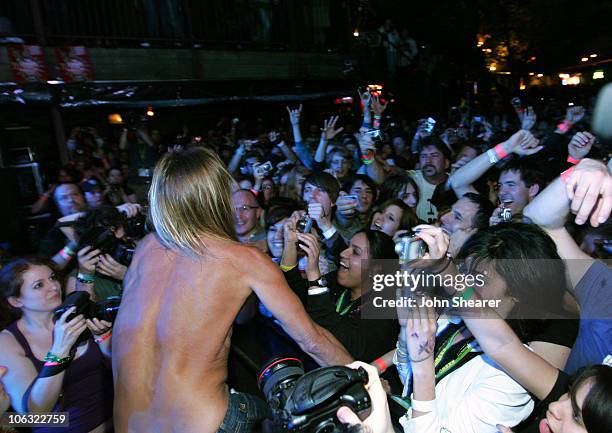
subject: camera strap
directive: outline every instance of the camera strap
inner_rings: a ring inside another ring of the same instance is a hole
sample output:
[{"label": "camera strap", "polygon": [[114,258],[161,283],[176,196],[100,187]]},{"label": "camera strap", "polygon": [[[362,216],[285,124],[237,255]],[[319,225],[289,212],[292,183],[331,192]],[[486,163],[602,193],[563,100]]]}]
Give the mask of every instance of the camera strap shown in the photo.
[{"label": "camera strap", "polygon": [[353,309],[355,305],[359,303],[360,298],[354,300],[347,303],[348,299],[350,299],[350,289],[345,289],[342,293],[338,299],[336,303],[336,312],[341,316],[348,314]]}]

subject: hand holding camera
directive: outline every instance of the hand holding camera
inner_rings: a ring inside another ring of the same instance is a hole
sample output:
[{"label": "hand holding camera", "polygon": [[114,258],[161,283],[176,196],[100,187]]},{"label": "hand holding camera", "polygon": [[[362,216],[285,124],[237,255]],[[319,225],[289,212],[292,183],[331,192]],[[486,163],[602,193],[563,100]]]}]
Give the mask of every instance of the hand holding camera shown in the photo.
[{"label": "hand holding camera", "polygon": [[101,252],[99,249],[94,249],[92,246],[88,245],[78,251],[77,256],[78,257],[79,271],[81,273],[90,275],[94,275],[96,271],[96,267],[100,259],[99,259]]},{"label": "hand holding camera", "polygon": [[501,223],[508,222],[512,220],[512,214],[511,209],[505,207],[504,203],[501,203],[495,210],[489,220],[489,226],[493,226],[497,225]]},{"label": "hand holding camera", "polygon": [[98,260],[96,271],[101,274],[112,278],[116,280],[122,281],[125,276],[127,272],[127,266],[123,265],[115,260],[111,255],[107,254],[102,255],[98,256]]},{"label": "hand holding camera", "polygon": [[77,341],[79,337],[87,328],[87,324],[84,316],[81,314],[71,318],[68,317],[76,311],[76,307],[71,307],[64,311],[55,324],[53,332],[53,343],[50,352],[57,357],[64,358],[68,356],[73,346]]},{"label": "hand holding camera", "polygon": [[113,324],[110,322],[96,318],[95,317],[91,319],[86,319],[87,327],[93,335],[98,336],[105,334],[111,329]]},{"label": "hand holding camera", "polygon": [[348,406],[342,406],[336,413],[339,421],[351,427],[358,425],[362,426],[372,433],[390,433],[394,432],[386,394],[376,368],[368,364],[361,362],[354,362],[346,366],[353,369],[363,368],[368,374],[368,380],[366,387],[371,400],[371,412],[369,416],[362,421]]},{"label": "hand holding camera", "polygon": [[354,217],[357,213],[358,197],[355,195],[347,195],[345,194],[338,197],[338,199],[336,203],[338,212],[345,218],[350,219]]},{"label": "hand holding camera", "polygon": [[299,248],[305,252],[307,257],[306,276],[309,281],[317,281],[321,276],[321,272],[319,268],[320,246],[317,237],[311,233],[302,233],[298,232],[297,234],[298,244]]}]

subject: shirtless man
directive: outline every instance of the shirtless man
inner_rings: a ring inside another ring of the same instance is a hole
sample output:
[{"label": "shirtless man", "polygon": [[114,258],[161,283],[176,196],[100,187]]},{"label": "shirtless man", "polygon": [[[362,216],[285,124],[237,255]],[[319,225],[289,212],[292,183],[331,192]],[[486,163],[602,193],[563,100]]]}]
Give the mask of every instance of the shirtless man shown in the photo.
[{"label": "shirtless man", "polygon": [[296,295],[290,290],[277,266],[266,256],[255,248],[242,245],[237,241],[233,223],[232,179],[219,158],[209,150],[199,148],[165,155],[156,166],[150,192],[151,216],[156,233],[148,235],[140,243],[126,277],[122,305],[113,330],[113,365],[115,388],[114,420],[116,433],[162,433],[169,432],[186,433],[241,432],[238,422],[247,425],[247,414],[252,406],[229,393],[227,385],[227,361],[233,322],[247,298],[253,291],[281,323],[286,332],[321,365],[344,364],[352,361],[350,355],[333,336],[310,319]]}]

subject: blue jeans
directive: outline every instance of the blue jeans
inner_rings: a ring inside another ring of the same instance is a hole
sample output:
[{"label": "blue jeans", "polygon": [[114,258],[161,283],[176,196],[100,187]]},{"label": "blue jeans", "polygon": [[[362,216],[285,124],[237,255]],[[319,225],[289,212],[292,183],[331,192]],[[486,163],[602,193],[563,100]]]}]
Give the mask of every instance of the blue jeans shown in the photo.
[{"label": "blue jeans", "polygon": [[269,409],[266,403],[259,398],[249,394],[241,393],[230,393],[228,408],[227,412],[223,421],[217,432],[218,433],[249,433],[265,419],[269,416]]}]

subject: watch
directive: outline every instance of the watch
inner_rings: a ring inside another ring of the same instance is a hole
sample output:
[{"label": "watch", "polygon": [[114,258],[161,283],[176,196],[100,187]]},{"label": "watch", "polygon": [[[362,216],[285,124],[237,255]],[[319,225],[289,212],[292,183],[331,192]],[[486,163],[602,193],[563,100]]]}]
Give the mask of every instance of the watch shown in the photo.
[{"label": "watch", "polygon": [[327,279],[323,276],[318,279],[319,280],[313,281],[309,281],[309,287],[327,287]]}]

